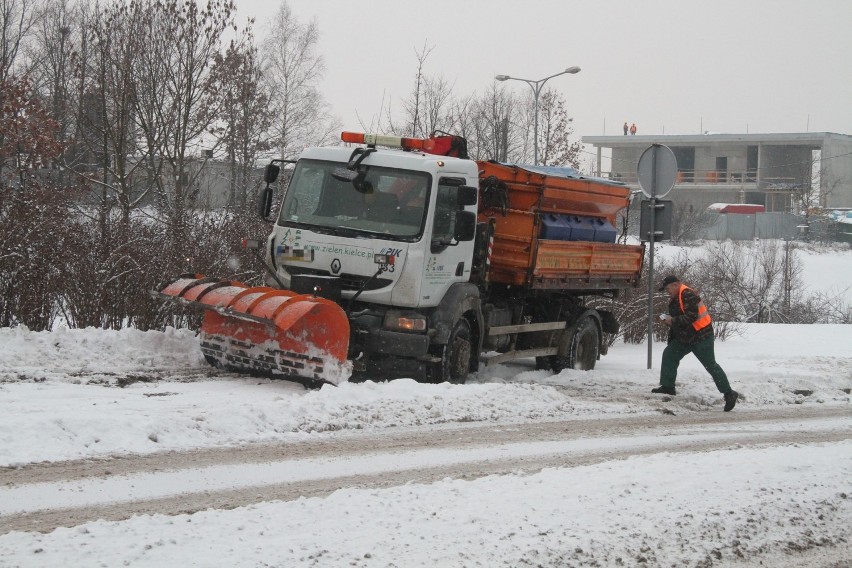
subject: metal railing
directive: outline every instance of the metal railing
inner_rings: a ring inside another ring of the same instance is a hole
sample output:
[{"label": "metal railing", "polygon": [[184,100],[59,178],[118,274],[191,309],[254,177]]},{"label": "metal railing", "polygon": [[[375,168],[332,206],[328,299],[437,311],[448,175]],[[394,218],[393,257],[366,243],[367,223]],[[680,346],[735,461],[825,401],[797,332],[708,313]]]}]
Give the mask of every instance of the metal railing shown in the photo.
[{"label": "metal railing", "polygon": [[[724,184],[733,185],[758,184],[757,170],[724,171],[716,170],[688,170],[682,169],[677,172],[675,183],[680,184]],[[627,183],[638,183],[636,172],[602,172],[601,176],[610,179]],[[789,184],[797,182],[794,178],[760,178],[761,185],[768,183]]]}]

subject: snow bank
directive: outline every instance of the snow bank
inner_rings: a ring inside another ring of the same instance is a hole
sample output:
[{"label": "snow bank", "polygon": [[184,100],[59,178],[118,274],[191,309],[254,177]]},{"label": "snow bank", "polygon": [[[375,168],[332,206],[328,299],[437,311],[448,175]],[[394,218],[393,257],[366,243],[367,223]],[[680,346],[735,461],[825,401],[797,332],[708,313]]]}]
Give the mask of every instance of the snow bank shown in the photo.
[{"label": "snow bank", "polygon": [[[457,423],[510,423],[647,413],[720,411],[721,399],[708,375],[693,356],[681,362],[677,398],[654,396],[649,390],[657,384],[662,344],[653,345],[654,368],[646,370],[647,346],[616,344],[593,372],[566,370],[557,375],[535,370],[532,359],[482,369],[465,385],[421,384],[405,379],[389,382],[348,383],[311,392],[296,383],[251,378],[219,372],[204,363],[194,334],[169,329],[166,333],[91,329],[37,334],[18,328],[0,330],[3,346],[0,350],[0,466],[128,453],[139,453],[273,441],[344,431]],[[852,327],[837,325],[798,326],[755,324],[744,326],[742,334],[717,345],[717,356],[741,396],[738,408],[794,404],[849,404],[852,394]]]}]

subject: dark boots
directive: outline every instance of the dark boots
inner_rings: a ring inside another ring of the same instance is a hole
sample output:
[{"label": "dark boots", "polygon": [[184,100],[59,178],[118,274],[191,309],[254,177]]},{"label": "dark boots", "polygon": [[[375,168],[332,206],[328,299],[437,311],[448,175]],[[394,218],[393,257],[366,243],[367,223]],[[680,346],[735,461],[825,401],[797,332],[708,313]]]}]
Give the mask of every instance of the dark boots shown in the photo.
[{"label": "dark boots", "polygon": [[[735,407],[739,394],[735,391],[731,390],[731,391],[723,394],[725,402],[724,411],[727,412],[731,411]],[[659,387],[652,389],[651,393],[660,394],[665,394],[675,396],[676,392],[675,388],[661,385]]]}]

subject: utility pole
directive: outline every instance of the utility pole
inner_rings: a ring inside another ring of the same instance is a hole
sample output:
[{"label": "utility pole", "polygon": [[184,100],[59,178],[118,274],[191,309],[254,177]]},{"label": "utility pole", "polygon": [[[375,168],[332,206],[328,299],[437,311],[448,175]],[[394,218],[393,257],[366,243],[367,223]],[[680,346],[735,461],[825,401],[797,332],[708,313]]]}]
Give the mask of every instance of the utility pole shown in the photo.
[{"label": "utility pole", "polygon": [[790,260],[791,248],[792,241],[789,237],[784,239],[785,243],[783,275],[783,303],[785,314],[789,316],[791,304],[792,276],[792,268]]}]

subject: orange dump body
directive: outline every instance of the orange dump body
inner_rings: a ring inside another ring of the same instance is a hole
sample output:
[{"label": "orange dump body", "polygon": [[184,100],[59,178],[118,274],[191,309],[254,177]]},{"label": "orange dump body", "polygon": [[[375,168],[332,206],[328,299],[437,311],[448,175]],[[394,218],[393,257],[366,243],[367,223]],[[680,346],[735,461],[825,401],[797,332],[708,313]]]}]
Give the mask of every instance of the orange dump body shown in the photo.
[{"label": "orange dump body", "polygon": [[630,189],[626,186],[605,183],[591,179],[575,179],[543,175],[519,167],[479,161],[480,180],[493,175],[508,185],[510,209],[539,213],[555,213],[599,217],[615,225],[618,212],[628,206],[630,201]]},{"label": "orange dump body", "polygon": [[487,222],[491,217],[496,221],[490,266],[489,281],[515,286],[546,289],[617,289],[636,285],[640,277],[645,245],[626,245],[604,242],[544,239],[540,237],[543,214],[575,215],[605,220],[612,226],[616,226],[618,213],[629,205],[630,191],[628,187],[589,179],[575,179],[544,175],[518,167],[478,161],[481,182],[491,176],[504,183],[508,190],[508,208],[505,213],[498,209],[480,209],[479,222]]},{"label": "orange dump body", "polygon": [[336,383],[345,378],[346,362],[349,338],[349,323],[345,312],[334,302],[318,297],[265,287],[250,287],[239,282],[223,281],[198,275],[183,275],[164,287],[158,296],[183,304],[205,309],[201,333],[201,349],[209,363],[229,369]]}]

